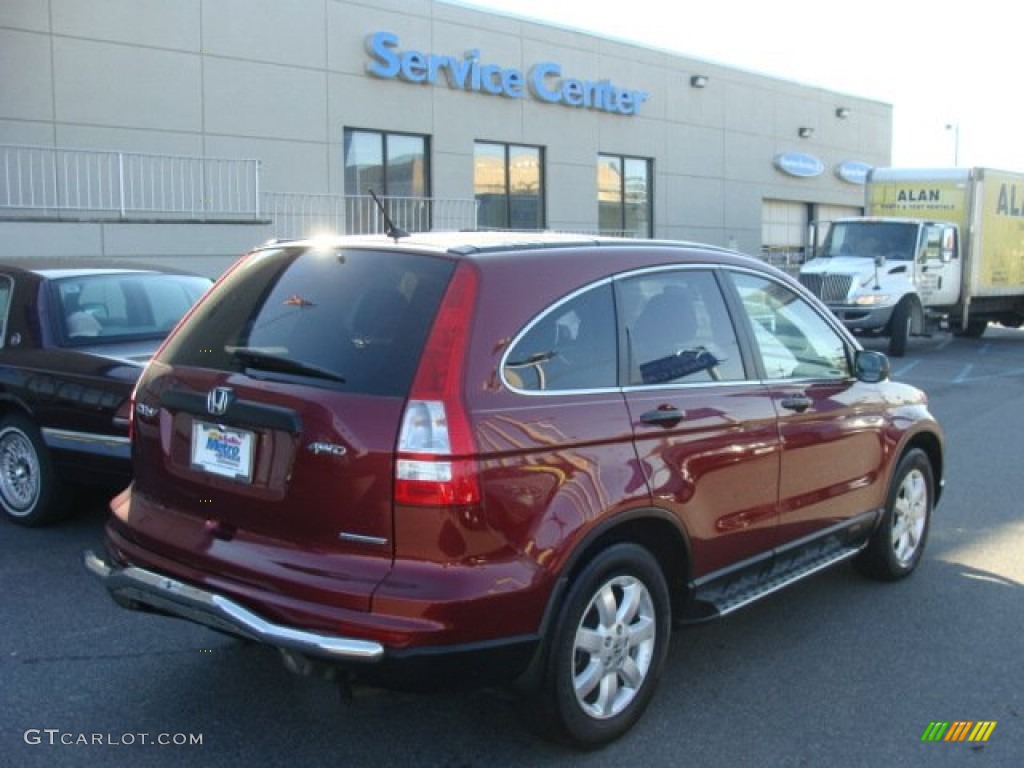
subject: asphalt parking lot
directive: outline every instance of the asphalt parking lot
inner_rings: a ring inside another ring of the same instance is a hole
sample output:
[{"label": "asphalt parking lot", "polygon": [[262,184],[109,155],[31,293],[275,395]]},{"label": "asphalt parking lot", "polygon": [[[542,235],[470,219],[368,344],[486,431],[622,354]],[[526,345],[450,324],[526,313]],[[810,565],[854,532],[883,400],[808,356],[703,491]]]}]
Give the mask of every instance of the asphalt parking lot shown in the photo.
[{"label": "asphalt parking lot", "polygon": [[[912,341],[906,357],[893,361],[894,376],[924,388],[948,434],[947,483],[923,563],[911,579],[887,586],[867,581],[846,566],[821,574],[721,621],[676,631],[669,663],[659,693],[641,723],[621,741],[585,756],[538,739],[527,726],[518,700],[503,692],[412,694],[360,689],[346,702],[328,682],[295,677],[281,667],[274,652],[168,619],[127,613],[114,605],[80,565],[80,553],[100,543],[105,498],[82,498],[78,517],[55,529],[25,530],[0,522],[0,766],[360,765],[471,767],[567,765],[612,766],[1015,766],[1024,765],[1024,525],[1018,436],[1024,432],[1024,332],[993,328],[979,341],[940,336]],[[996,723],[985,742],[921,741],[932,722]],[[883,339],[864,344],[884,351]]]}]

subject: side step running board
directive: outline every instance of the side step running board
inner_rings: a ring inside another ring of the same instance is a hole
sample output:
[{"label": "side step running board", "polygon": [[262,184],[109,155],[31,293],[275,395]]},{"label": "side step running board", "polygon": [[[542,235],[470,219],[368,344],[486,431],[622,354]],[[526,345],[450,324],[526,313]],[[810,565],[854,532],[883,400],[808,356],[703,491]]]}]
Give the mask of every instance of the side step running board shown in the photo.
[{"label": "side step running board", "polygon": [[760,572],[747,571],[736,574],[728,580],[717,580],[698,589],[695,599],[699,607],[692,619],[700,621],[727,615],[757,600],[767,596],[791,584],[852,558],[861,551],[862,546],[847,546],[837,549],[829,546],[818,552],[802,552],[801,556],[777,561]]}]

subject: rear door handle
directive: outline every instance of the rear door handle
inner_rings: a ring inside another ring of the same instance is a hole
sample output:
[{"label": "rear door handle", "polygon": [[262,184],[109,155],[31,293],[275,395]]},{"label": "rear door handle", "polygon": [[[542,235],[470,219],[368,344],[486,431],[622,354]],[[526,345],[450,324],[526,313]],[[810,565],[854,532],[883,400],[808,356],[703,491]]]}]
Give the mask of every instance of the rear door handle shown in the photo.
[{"label": "rear door handle", "polygon": [[670,405],[662,405],[655,409],[645,412],[640,417],[641,422],[663,426],[673,426],[681,421],[685,418],[685,412],[681,411],[675,407]]},{"label": "rear door handle", "polygon": [[781,400],[781,404],[783,408],[801,413],[807,410],[812,404],[812,399],[803,394],[788,396]]}]

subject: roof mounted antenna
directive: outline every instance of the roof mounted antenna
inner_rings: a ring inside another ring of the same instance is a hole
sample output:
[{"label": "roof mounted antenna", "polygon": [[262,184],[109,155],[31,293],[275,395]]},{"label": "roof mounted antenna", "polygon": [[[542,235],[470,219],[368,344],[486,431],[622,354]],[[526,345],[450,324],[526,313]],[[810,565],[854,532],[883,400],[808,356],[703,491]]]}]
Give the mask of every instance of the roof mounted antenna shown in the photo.
[{"label": "roof mounted antenna", "polygon": [[385,231],[385,235],[393,239],[397,243],[401,237],[409,237],[409,233],[395,226],[382,202],[377,196],[371,187],[368,191],[378,208],[383,218],[386,227]]}]

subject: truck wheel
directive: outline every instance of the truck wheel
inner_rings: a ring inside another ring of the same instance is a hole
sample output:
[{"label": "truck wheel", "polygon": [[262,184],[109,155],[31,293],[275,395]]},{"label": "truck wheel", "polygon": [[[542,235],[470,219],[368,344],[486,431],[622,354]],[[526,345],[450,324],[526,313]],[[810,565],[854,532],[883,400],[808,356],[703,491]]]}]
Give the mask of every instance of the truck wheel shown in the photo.
[{"label": "truck wheel", "polygon": [[966,328],[956,325],[953,333],[955,336],[969,338],[980,338],[986,331],[988,324],[987,320],[970,319]]},{"label": "truck wheel", "polygon": [[909,337],[912,315],[909,301],[903,300],[898,303],[893,312],[890,323],[890,338],[888,352],[891,357],[900,357],[904,356]]},{"label": "truck wheel", "polygon": [[631,543],[619,543],[599,553],[572,582],[555,627],[542,692],[544,709],[561,733],[580,747],[593,748],[621,736],[638,720],[653,695],[666,660],[671,626],[668,588],[660,566],[647,549]]},{"label": "truck wheel", "polygon": [[901,459],[893,477],[882,519],[867,546],[854,561],[855,566],[864,574],[880,580],[893,581],[906,577],[916,568],[921,559],[929,530],[934,501],[934,483],[931,464],[923,451],[914,448]]},{"label": "truck wheel", "polygon": [[49,453],[38,430],[30,421],[20,414],[10,414],[0,420],[0,507],[11,522],[30,527],[41,526],[57,522],[67,516],[70,509],[70,500],[55,474]]},{"label": "truck wheel", "polygon": [[1003,315],[996,319],[1003,327],[1016,329],[1021,327],[1024,323],[1024,319],[1019,313],[1014,313],[1012,314]]}]

